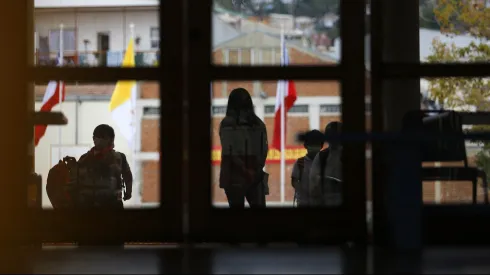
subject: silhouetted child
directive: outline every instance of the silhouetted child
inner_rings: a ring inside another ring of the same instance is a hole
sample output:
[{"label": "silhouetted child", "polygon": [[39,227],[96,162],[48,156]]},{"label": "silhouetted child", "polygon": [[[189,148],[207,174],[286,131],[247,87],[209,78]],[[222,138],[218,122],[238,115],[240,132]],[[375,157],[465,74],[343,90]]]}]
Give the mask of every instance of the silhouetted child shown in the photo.
[{"label": "silhouetted child", "polygon": [[319,153],[323,146],[325,137],[320,131],[316,130],[312,130],[307,133],[305,137],[304,146],[307,149],[307,153],[304,157],[298,158],[293,167],[292,176],[291,174],[292,181],[292,185],[295,190],[295,201],[299,207],[307,206],[310,204],[309,187],[309,176],[313,161],[316,155]]}]

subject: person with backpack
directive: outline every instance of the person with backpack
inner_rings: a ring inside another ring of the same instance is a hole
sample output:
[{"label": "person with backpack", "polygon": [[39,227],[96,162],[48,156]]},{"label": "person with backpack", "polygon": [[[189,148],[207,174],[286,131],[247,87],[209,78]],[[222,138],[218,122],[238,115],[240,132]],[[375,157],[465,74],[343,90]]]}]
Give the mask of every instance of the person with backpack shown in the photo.
[{"label": "person with backpack", "polygon": [[66,157],[62,160],[67,164],[70,174],[70,182],[74,203],[74,207],[81,208],[101,208],[124,209],[123,200],[129,200],[132,196],[132,187],[133,177],[128,163],[125,154],[114,150],[114,142],[115,134],[113,128],[105,124],[101,124],[94,129],[93,134],[94,147],[89,151],[81,156],[78,161],[72,157]]},{"label": "person with backpack", "polygon": [[244,208],[246,198],[251,208],[261,208],[266,207],[266,196],[269,192],[267,180],[269,175],[263,171],[266,161],[268,150],[267,132],[264,122],[255,114],[252,99],[248,91],[242,88],[237,88],[230,93],[225,118],[221,121],[219,129],[220,142],[222,146],[221,161],[219,184],[220,188],[224,189],[230,208]]},{"label": "person with backpack", "polygon": [[324,135],[320,131],[316,130],[312,130],[307,133],[305,137],[304,146],[307,151],[306,155],[297,159],[297,160],[293,166],[292,174],[291,175],[292,181],[292,185],[295,190],[295,196],[294,200],[295,204],[299,207],[305,207],[310,204],[309,197],[309,180],[310,170],[314,159],[323,147],[324,141]]},{"label": "person with backpack", "polygon": [[325,137],[329,147],[319,152],[313,161],[311,170],[310,171],[310,182],[309,186],[310,202],[310,206],[339,206],[342,202],[342,149],[341,141],[329,139],[329,136],[341,134],[341,122],[330,122],[325,129]]}]

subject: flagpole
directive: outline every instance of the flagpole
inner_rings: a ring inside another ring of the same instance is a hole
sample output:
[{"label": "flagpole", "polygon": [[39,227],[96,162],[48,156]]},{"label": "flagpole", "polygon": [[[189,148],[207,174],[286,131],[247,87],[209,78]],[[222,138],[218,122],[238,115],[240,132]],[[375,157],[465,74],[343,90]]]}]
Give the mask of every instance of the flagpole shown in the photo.
[{"label": "flagpole", "polygon": [[[281,127],[280,136],[280,149],[281,153],[280,164],[280,198],[281,204],[285,204],[285,93],[284,95],[285,89],[285,83],[283,79],[278,84],[282,86],[279,90],[281,93],[280,98],[281,102],[280,109],[280,123]],[[285,51],[284,47],[285,43],[284,38],[284,26],[285,25],[281,24],[281,66],[283,66],[284,58],[284,51]]]},{"label": "flagpole", "polygon": [[[59,45],[59,58],[58,63],[59,61],[59,66],[63,66],[64,59],[64,55],[63,50],[64,52],[63,37],[63,24],[60,24]],[[60,80],[59,83],[58,88],[59,102],[58,102],[60,109],[61,114],[63,110],[62,105],[62,99],[63,99],[62,95],[63,93],[62,88],[63,84]],[[59,151],[58,149],[59,155],[59,159],[62,159],[62,127],[60,126],[58,127],[59,141]]]},{"label": "flagpole", "polygon": [[[139,187],[140,185],[140,181],[141,177],[139,177],[140,170],[137,165],[136,156],[137,151],[136,129],[137,122],[136,113],[136,101],[137,95],[136,95],[138,88],[138,82],[136,82],[135,87],[131,95],[132,115],[133,134],[132,141],[132,166],[135,171],[135,176],[137,176],[137,182],[133,178],[133,190],[136,192],[133,192],[133,200],[135,204],[141,204],[141,199]],[[130,28],[130,38],[134,44],[135,34],[134,30],[135,28],[135,24],[131,22],[129,26]],[[134,184],[134,183],[138,182],[138,184]]]}]

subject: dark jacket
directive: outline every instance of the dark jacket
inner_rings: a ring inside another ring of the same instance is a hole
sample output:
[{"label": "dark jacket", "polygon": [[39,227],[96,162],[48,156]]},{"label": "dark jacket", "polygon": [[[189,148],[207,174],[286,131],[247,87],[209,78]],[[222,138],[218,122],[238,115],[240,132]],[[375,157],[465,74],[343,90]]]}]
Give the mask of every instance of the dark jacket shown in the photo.
[{"label": "dark jacket", "polygon": [[[318,153],[314,160],[310,172],[310,179],[309,183],[310,193],[310,204],[313,206],[338,206],[342,204],[342,161],[341,159],[342,149],[333,150],[325,149],[325,151]],[[327,157],[322,160],[322,155]],[[328,155],[323,153],[328,152]]]},{"label": "dark jacket", "polygon": [[131,171],[124,155],[116,151],[112,150],[98,157],[91,151],[81,156],[77,163],[76,167],[70,171],[74,186],[76,189],[76,200],[78,205],[83,206],[102,206],[105,204],[115,203],[122,200],[123,190],[122,180],[124,179],[128,184],[128,189],[131,189],[132,177]]},{"label": "dark jacket", "polygon": [[251,119],[229,117],[225,117],[221,122],[219,132],[222,148],[220,178],[220,188],[226,188],[232,185],[242,186],[246,188],[259,183],[263,176],[263,170],[266,161],[268,150],[268,146],[266,126],[259,118],[254,115]]}]

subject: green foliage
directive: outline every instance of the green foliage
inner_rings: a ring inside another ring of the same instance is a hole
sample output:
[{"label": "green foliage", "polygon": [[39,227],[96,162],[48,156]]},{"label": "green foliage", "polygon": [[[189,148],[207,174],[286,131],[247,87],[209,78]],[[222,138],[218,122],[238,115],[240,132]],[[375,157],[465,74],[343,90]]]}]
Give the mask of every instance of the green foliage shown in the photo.
[{"label": "green foliage", "polygon": [[[429,91],[432,98],[437,101],[444,104],[445,108],[460,108],[467,109],[471,106],[475,106],[479,111],[490,111],[488,107],[488,99],[490,96],[490,83],[487,79],[481,78],[440,78],[431,80],[429,84]],[[432,44],[433,48],[433,52],[428,58],[428,62],[435,63],[460,62],[482,62],[490,61],[490,46],[486,44],[472,42],[467,46],[459,47],[452,43],[444,43],[438,40],[434,40]]]},{"label": "green foliage", "polygon": [[482,150],[477,153],[476,156],[476,164],[478,168],[482,169],[486,173],[487,177],[487,182],[490,182],[490,144],[486,142],[483,146]]},{"label": "green foliage", "polygon": [[[436,39],[432,42],[433,50],[432,54],[428,58],[428,62],[433,63],[464,62],[490,62],[490,46],[484,41],[490,38],[490,9],[478,3],[474,5],[474,1],[450,0],[438,0],[434,9],[434,13],[437,21],[441,27],[441,31],[447,35],[470,34],[477,41],[465,46],[457,46],[453,43],[444,43]],[[429,96],[433,99],[443,104],[446,109],[490,111],[490,81],[485,78],[463,78],[451,77],[447,78],[431,79],[429,85]],[[483,142],[482,150],[476,156],[476,163],[478,167],[482,169],[490,176],[490,142]],[[490,130],[490,125],[481,127],[472,127],[473,131]]]},{"label": "green foliage", "polygon": [[434,6],[433,2],[429,1],[424,1],[420,1],[419,9],[420,13],[419,20],[420,27],[422,28],[439,30],[440,26],[436,19],[434,11]]}]

